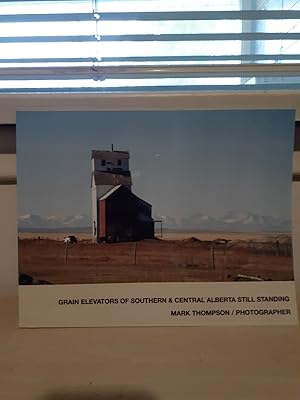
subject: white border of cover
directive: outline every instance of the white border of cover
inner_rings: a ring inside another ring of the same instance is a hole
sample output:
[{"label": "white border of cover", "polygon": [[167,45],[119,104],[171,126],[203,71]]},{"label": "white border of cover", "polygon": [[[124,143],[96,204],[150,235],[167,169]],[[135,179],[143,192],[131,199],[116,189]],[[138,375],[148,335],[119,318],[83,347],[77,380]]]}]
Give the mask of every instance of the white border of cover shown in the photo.
[{"label": "white border of cover", "polygon": [[[262,93],[219,93],[151,94],[60,94],[56,95],[52,94],[8,95],[0,95],[0,123],[16,123],[16,111],[72,111],[76,110],[87,111],[116,110],[143,110],[212,109],[296,109],[296,119],[300,120],[300,93],[278,92]],[[5,202],[10,202],[10,206],[5,215],[5,206],[1,211],[0,217],[6,218],[9,223],[9,228],[5,235],[0,234],[0,249],[4,261],[1,266],[0,293],[16,293],[17,271],[16,244],[12,245],[12,239],[16,232],[15,219],[15,187],[6,188],[1,187],[1,198]],[[294,182],[293,189],[293,219],[294,223],[293,230],[294,252],[296,284],[299,292],[300,267],[299,269],[300,253],[300,210],[299,206],[300,192],[300,184]],[[294,157],[294,172],[300,172],[300,160],[297,153]]]}]

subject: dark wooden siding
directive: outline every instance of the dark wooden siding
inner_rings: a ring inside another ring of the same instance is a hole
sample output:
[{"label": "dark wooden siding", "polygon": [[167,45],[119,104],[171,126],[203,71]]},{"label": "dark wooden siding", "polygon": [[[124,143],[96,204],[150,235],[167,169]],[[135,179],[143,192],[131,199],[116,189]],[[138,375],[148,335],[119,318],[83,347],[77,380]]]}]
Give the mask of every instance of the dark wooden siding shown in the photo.
[{"label": "dark wooden siding", "polygon": [[100,238],[104,238],[106,235],[106,204],[105,200],[99,200],[98,205],[98,222],[99,236]]},{"label": "dark wooden siding", "polygon": [[[100,229],[99,232],[100,238],[104,238],[109,241],[122,241],[139,240],[154,237],[154,222],[151,216],[152,210],[151,205],[140,199],[123,186],[105,199],[99,201],[99,225]],[[105,234],[102,228],[104,219],[102,208],[102,203],[105,203]]]}]

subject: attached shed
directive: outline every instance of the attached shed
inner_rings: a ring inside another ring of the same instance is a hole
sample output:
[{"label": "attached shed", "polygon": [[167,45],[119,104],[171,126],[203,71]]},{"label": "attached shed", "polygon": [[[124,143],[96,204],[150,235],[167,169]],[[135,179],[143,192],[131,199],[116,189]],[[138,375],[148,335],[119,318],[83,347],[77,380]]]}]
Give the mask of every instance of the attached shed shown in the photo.
[{"label": "attached shed", "polygon": [[125,185],[116,185],[104,195],[98,199],[98,241],[106,241],[113,242],[135,240],[140,240],[148,238],[154,238],[154,221],[152,218],[152,206],[132,193]]}]

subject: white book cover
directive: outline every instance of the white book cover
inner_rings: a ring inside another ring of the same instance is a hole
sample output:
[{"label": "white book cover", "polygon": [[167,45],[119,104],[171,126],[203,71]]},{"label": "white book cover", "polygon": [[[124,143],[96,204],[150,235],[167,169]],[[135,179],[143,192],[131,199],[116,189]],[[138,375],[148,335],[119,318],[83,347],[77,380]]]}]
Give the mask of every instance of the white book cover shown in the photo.
[{"label": "white book cover", "polygon": [[106,326],[186,326],[209,325],[285,325],[298,324],[295,291],[292,229],[297,219],[292,213],[292,167],[295,131],[295,114],[293,110],[178,110],[171,111],[17,112],[17,180],[19,291],[19,322],[22,327]]}]

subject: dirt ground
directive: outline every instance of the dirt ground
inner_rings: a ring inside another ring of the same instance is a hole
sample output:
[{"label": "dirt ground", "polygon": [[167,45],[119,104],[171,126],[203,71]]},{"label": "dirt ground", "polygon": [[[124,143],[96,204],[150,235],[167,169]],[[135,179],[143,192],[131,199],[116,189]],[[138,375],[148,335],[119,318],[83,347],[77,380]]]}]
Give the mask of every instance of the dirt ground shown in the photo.
[{"label": "dirt ground", "polygon": [[146,240],[138,242],[105,244],[92,244],[89,240],[82,237],[79,243],[68,247],[60,240],[38,238],[19,239],[19,272],[29,275],[38,280],[44,280],[54,284],[104,283],[155,282],[197,282],[230,281],[236,280],[239,274],[261,278],[265,280],[293,280],[293,271],[291,251],[284,243],[276,246],[273,241],[260,242],[246,239],[229,242],[226,246],[221,244],[213,244],[207,239],[201,241],[195,237],[179,240]]},{"label": "dirt ground", "polygon": [[[194,237],[200,240],[213,240],[225,237],[230,240],[245,240],[268,241],[273,240],[274,237],[279,235],[275,232],[266,233],[247,232],[190,232],[177,231],[173,232],[164,232],[162,237],[160,237],[160,232],[157,232],[156,235],[159,239],[164,240],[182,240]],[[67,235],[71,234],[76,236],[80,240],[92,240],[92,236],[91,233],[73,232],[72,233],[68,232],[19,232],[18,236],[21,239],[36,239],[38,236],[42,239],[49,239],[53,240],[62,241]]]}]

